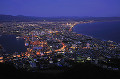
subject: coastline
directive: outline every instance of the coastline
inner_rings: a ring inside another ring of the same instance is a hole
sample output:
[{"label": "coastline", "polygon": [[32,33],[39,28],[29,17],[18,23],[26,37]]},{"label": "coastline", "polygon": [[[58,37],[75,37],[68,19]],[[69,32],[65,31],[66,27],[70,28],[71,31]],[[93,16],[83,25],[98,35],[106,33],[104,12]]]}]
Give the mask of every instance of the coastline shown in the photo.
[{"label": "coastline", "polygon": [[[8,53],[11,54],[17,52],[21,53],[19,52],[24,52],[28,49],[24,48],[25,47],[24,44],[24,39],[23,38],[18,36],[14,34],[10,34],[6,35],[8,34],[3,34],[0,39],[0,43],[4,49],[5,50],[4,53]],[[9,50],[13,49],[12,50],[12,51]],[[9,40],[9,41],[8,42],[8,40]],[[14,46],[11,46],[12,45]],[[17,49],[18,49],[18,50],[17,51]],[[9,51],[10,51],[10,52],[9,53]]]},{"label": "coastline", "polygon": [[75,25],[83,24],[92,23],[103,22],[119,22],[120,20],[114,20],[112,21],[95,21],[83,23],[79,23],[72,26],[71,28],[73,31],[73,27],[77,26]]},{"label": "coastline", "polygon": [[75,29],[74,26],[75,28],[78,24],[78,26],[81,24],[89,24],[94,23],[98,23],[102,22],[100,23],[105,22],[120,22],[120,20],[115,20],[117,21],[96,21],[88,23],[81,23],[77,24],[72,27],[72,32],[74,32],[78,34],[84,35],[90,37],[104,41],[112,41],[118,43],[120,43],[120,42],[114,40],[106,39],[99,37],[101,38],[91,35],[93,36],[86,34],[82,33],[78,33],[73,29]]}]

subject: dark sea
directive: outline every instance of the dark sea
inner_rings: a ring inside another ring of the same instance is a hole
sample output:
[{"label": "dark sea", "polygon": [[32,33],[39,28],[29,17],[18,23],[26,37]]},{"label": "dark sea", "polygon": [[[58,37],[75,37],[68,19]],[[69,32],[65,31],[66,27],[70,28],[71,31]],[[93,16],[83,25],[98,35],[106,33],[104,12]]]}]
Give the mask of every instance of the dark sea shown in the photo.
[{"label": "dark sea", "polygon": [[98,22],[83,24],[79,24],[74,27],[73,26],[73,31],[77,33],[86,35],[91,36],[95,38],[96,38],[103,40],[107,40],[105,41],[109,40],[114,41],[120,43],[120,21],[113,21],[111,22]]},{"label": "dark sea", "polygon": [[5,53],[9,53],[20,52],[18,53],[22,52],[25,52],[26,50],[24,39],[20,38],[21,39],[16,39],[16,35],[3,35],[1,36],[0,37],[0,43],[4,49],[5,51]]}]

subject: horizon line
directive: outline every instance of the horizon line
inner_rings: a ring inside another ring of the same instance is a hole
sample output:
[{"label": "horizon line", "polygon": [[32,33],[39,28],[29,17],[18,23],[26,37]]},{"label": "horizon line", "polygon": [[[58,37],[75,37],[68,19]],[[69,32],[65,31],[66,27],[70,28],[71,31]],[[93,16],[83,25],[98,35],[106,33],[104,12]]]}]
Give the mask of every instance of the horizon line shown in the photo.
[{"label": "horizon line", "polygon": [[4,15],[15,16],[20,16],[33,17],[120,17],[120,16],[39,16],[27,15],[17,15],[5,14],[0,14],[0,15]]}]

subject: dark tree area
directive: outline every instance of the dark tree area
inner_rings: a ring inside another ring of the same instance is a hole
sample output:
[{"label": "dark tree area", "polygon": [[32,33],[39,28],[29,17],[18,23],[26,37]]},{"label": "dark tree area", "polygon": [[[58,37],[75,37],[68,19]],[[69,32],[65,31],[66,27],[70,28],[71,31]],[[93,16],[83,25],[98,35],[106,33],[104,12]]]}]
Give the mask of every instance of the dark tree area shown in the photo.
[{"label": "dark tree area", "polygon": [[120,78],[120,71],[112,71],[104,69],[101,68],[91,64],[87,63],[83,64],[83,63],[76,64],[71,68],[68,69],[64,68],[65,69],[66,69],[64,72],[57,73],[57,71],[52,71],[52,70],[47,72],[47,71],[43,73],[41,72],[27,72],[23,70],[18,70],[13,66],[9,64],[4,64],[0,63],[0,77],[5,78],[17,78],[15,79],[20,78],[34,78],[34,79],[38,78],[42,78],[47,79],[47,78],[60,79],[73,79],[77,78],[82,79],[86,79],[90,78],[95,79],[107,79],[111,78],[118,79]]}]

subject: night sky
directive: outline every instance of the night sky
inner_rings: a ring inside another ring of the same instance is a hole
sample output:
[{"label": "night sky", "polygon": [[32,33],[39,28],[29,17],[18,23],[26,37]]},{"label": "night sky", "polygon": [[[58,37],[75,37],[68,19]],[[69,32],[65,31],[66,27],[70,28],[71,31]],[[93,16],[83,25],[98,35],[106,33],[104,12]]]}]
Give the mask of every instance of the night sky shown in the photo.
[{"label": "night sky", "polygon": [[0,0],[0,14],[14,15],[18,15],[33,16],[43,16],[41,17],[47,16],[45,17],[50,16],[85,16],[106,17],[114,17],[119,16],[120,18],[120,0]]}]

